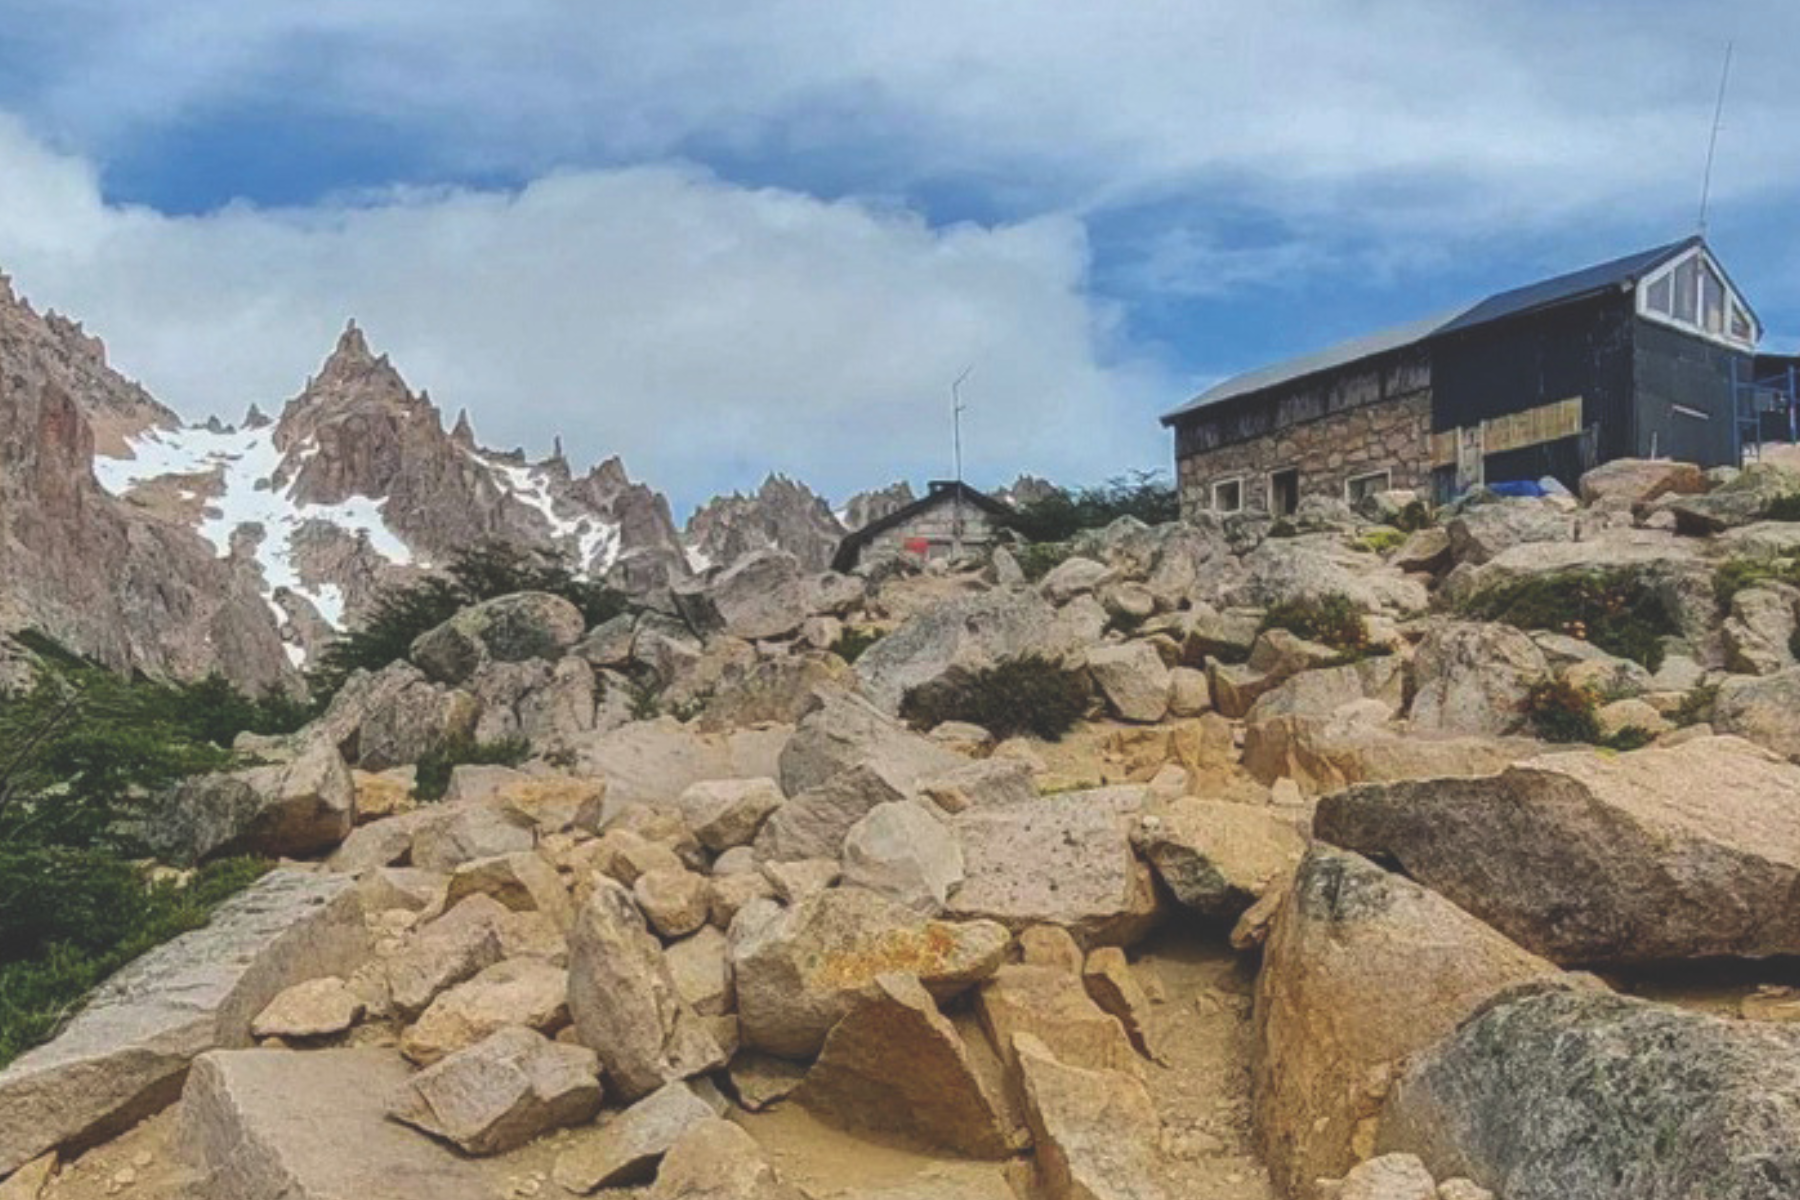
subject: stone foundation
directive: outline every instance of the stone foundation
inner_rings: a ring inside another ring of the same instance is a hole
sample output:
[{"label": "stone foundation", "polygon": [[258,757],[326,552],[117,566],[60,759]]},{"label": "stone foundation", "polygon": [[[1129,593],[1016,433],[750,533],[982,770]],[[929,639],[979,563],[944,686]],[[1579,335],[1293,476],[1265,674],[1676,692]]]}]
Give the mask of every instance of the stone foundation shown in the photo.
[{"label": "stone foundation", "polygon": [[1269,435],[1193,454],[1179,459],[1178,470],[1183,516],[1212,508],[1214,484],[1236,479],[1242,483],[1242,508],[1247,511],[1269,512],[1271,507],[1270,476],[1286,469],[1297,469],[1299,497],[1326,496],[1344,499],[1349,480],[1383,470],[1389,473],[1388,487],[1429,491],[1431,476],[1431,391],[1423,390],[1397,399],[1371,404],[1281,429]]}]

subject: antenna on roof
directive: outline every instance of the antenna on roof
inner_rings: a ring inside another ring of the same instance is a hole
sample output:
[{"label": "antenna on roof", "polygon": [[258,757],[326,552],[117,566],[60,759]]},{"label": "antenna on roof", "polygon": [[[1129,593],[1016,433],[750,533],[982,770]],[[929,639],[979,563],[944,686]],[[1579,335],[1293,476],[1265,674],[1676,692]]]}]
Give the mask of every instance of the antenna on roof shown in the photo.
[{"label": "antenna on roof", "polygon": [[1711,182],[1716,154],[1716,149],[1725,105],[1735,43],[1728,42],[1725,51],[1724,61],[1709,142],[1698,221],[1698,232],[1703,239],[1707,233]]},{"label": "antenna on roof", "polygon": [[960,418],[966,407],[960,399],[960,388],[972,373],[974,366],[971,362],[952,383],[950,388],[952,401],[955,493],[953,499],[952,558],[960,558],[962,554],[963,520],[961,507],[963,484],[962,455],[960,428]]}]

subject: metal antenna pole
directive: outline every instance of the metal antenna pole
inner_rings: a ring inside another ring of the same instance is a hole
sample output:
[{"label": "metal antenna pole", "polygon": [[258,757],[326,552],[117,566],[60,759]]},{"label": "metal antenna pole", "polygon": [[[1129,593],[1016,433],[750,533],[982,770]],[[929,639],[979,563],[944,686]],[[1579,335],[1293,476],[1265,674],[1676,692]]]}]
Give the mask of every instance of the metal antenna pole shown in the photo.
[{"label": "metal antenna pole", "polygon": [[962,557],[964,528],[962,506],[963,473],[960,428],[960,419],[965,407],[960,398],[960,389],[975,367],[971,364],[951,383],[953,429],[954,473],[955,492],[953,499],[952,558]]},{"label": "metal antenna pole", "polygon": [[1698,221],[1698,232],[1703,238],[1707,233],[1711,183],[1716,155],[1716,150],[1727,93],[1734,50],[1734,42],[1727,42],[1724,61],[1709,142]]}]

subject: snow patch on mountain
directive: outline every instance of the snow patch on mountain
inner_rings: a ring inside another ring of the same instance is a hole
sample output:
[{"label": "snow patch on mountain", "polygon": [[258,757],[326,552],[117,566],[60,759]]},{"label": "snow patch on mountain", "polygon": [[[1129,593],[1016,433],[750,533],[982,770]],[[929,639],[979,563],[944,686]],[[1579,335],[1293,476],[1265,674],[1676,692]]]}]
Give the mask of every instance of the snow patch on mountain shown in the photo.
[{"label": "snow patch on mountain", "polygon": [[[335,504],[308,503],[294,498],[292,483],[278,490],[274,483],[284,459],[271,427],[237,429],[191,426],[178,429],[152,429],[125,441],[130,458],[96,455],[93,469],[103,489],[122,497],[134,488],[164,476],[211,478],[198,531],[223,559],[231,553],[233,535],[245,525],[261,526],[263,535],[254,552],[268,595],[284,587],[308,599],[331,626],[342,627],[344,603],[342,590],[329,583],[308,584],[302,579],[293,549],[293,535],[308,521],[321,521],[367,539],[376,552],[397,565],[413,563],[412,551],[388,526],[376,501],[357,495]],[[295,459],[300,463],[317,450],[313,445],[296,448]],[[182,489],[185,498],[194,495],[193,489]]]}]

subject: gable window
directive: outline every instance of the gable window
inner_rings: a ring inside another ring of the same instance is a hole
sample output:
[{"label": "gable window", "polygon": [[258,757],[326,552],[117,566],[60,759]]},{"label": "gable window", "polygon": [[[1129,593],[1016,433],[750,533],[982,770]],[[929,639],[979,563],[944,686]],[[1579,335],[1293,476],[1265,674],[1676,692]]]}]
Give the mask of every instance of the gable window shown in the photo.
[{"label": "gable window", "polygon": [[1243,492],[1242,481],[1238,479],[1216,482],[1212,488],[1212,510],[1219,512],[1228,513],[1240,511],[1243,506]]},{"label": "gable window", "polygon": [[1754,317],[1703,247],[1696,247],[1642,282],[1639,289],[1638,311],[1645,317],[1745,349],[1754,349],[1760,333]]}]

